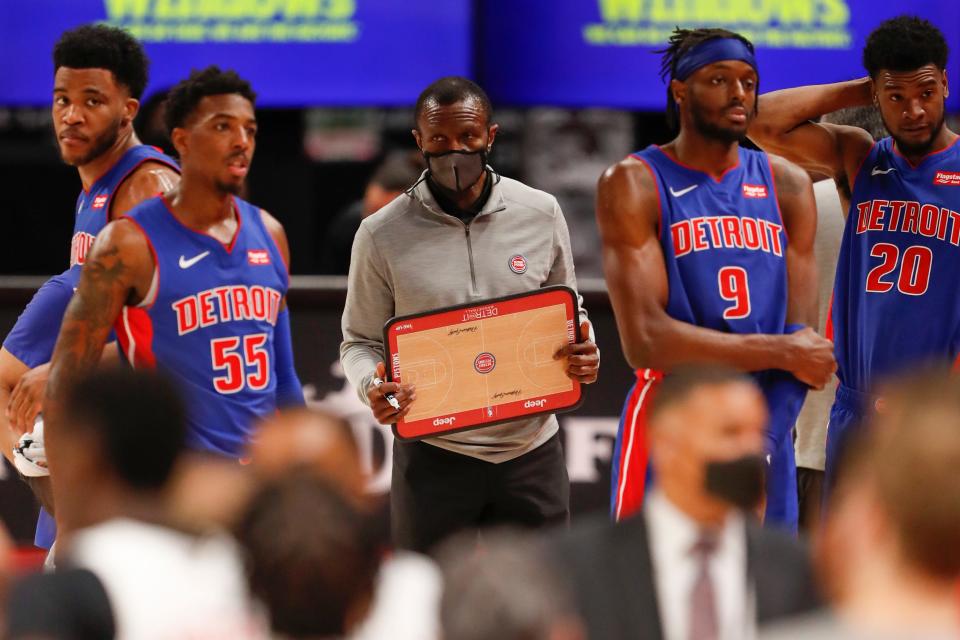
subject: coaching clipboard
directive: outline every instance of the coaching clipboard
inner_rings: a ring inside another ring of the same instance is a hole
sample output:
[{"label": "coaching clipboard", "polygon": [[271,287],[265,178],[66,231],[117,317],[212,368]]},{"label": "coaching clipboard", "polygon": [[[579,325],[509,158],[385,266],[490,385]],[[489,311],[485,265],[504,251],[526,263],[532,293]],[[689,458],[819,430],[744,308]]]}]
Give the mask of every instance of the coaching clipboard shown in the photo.
[{"label": "coaching clipboard", "polygon": [[563,345],[580,341],[577,297],[571,289],[561,286],[552,286],[528,293],[481,301],[420,314],[393,318],[384,325],[384,340],[389,364],[388,378],[395,382],[415,384],[417,396],[408,414],[393,426],[394,435],[403,442],[501,423],[543,413],[552,413],[574,409],[581,401],[581,384],[565,376],[566,360],[552,357]]}]

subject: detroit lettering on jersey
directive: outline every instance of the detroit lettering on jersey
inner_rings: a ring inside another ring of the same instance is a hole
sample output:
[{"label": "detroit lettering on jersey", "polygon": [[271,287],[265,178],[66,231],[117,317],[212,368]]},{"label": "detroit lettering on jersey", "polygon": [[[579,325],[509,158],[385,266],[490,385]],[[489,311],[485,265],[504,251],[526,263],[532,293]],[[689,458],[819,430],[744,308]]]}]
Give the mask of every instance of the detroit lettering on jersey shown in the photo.
[{"label": "detroit lettering on jersey", "polygon": [[875,143],[855,177],[850,209],[840,250],[829,329],[835,345],[839,378],[846,387],[867,393],[885,379],[918,367],[960,360],[960,298],[957,294],[956,275],[960,270],[960,145],[956,144],[929,154],[913,166],[899,153],[890,137]]},{"label": "detroit lettering on jersey", "polygon": [[914,201],[873,199],[856,204],[857,216],[856,234],[863,234],[869,231],[889,231],[922,236],[948,242],[955,246],[960,246],[960,213],[949,208],[930,203],[921,203]]},{"label": "detroit lettering on jersey", "polygon": [[[171,305],[176,314],[178,335],[184,335],[199,329],[222,323],[234,321],[255,320],[265,321],[275,327],[282,302],[283,294],[275,289],[256,285],[252,286],[234,285],[208,289],[175,301]],[[256,264],[270,264],[267,262],[259,262]]]},{"label": "detroit lettering on jersey", "polygon": [[77,200],[75,223],[71,243],[70,266],[83,265],[86,257],[96,236],[107,224],[113,195],[129,175],[145,162],[154,162],[168,166],[179,173],[179,168],[175,160],[164,154],[158,148],[148,145],[138,145],[127,150],[122,157],[87,189],[80,193]]},{"label": "detroit lettering on jersey", "polygon": [[783,245],[781,239],[782,225],[768,220],[735,216],[704,216],[674,223],[670,225],[672,239],[674,246],[675,257],[680,258],[692,252],[728,248],[761,251],[783,257]]}]

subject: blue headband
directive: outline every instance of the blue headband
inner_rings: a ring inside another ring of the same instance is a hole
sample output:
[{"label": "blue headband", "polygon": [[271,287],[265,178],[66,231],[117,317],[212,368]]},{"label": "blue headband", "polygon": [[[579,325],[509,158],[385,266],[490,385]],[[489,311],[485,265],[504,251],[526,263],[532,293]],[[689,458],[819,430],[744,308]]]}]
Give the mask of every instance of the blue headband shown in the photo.
[{"label": "blue headband", "polygon": [[748,63],[756,72],[757,68],[755,57],[744,42],[736,38],[716,38],[698,44],[680,58],[676,63],[672,78],[683,81],[696,71],[706,65],[725,60],[738,60]]}]

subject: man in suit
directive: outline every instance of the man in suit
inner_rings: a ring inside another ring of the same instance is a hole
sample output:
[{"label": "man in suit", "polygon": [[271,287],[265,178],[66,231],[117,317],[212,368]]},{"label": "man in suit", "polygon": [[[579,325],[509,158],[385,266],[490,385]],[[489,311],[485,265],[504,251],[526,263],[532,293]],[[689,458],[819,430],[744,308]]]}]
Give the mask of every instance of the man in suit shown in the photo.
[{"label": "man in suit", "polygon": [[805,550],[788,535],[761,527],[751,513],[762,511],[764,434],[768,417],[763,395],[748,376],[725,369],[700,366],[665,378],[651,407],[649,441],[656,482],[640,514],[615,525],[602,520],[583,523],[554,541],[552,548],[560,565],[566,568],[591,640],[638,638],[654,640],[740,640],[753,637],[758,625],[816,608],[818,600]]}]

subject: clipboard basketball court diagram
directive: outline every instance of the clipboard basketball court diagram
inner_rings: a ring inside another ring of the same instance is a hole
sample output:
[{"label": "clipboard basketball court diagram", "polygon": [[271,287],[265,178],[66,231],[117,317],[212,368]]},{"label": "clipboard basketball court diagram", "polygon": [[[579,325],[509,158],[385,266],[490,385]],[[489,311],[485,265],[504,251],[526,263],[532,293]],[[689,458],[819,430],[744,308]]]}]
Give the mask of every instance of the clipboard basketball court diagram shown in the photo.
[{"label": "clipboard basketball court diagram", "polygon": [[505,422],[543,413],[552,413],[575,408],[581,401],[581,384],[565,376],[566,358],[554,359],[554,354],[566,344],[580,342],[577,298],[569,287],[554,286],[519,295],[477,302],[423,314],[393,318],[385,325],[384,338],[390,364],[388,376],[392,381],[416,385],[416,397],[408,414],[392,427],[400,440],[407,441]]}]

